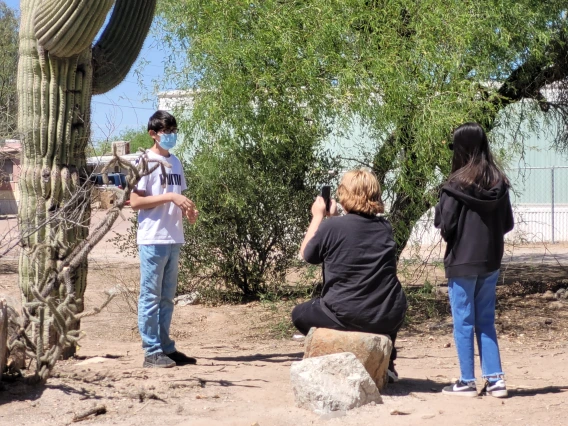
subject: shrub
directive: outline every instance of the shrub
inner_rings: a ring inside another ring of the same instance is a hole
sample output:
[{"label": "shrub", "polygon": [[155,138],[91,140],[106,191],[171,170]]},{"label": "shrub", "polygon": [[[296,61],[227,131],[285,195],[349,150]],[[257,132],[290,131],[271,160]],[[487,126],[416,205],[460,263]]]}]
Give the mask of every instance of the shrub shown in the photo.
[{"label": "shrub", "polygon": [[221,294],[233,297],[257,297],[283,285],[288,271],[299,264],[298,249],[310,219],[310,207],[317,193],[319,184],[330,179],[328,171],[332,161],[314,151],[310,143],[303,144],[294,139],[270,144],[237,144],[225,143],[212,146],[202,146],[185,169],[188,186],[188,195],[196,204],[200,212],[199,220],[194,227],[185,222],[186,243],[182,250],[180,286],[187,291],[198,289],[206,299],[218,299]]}]

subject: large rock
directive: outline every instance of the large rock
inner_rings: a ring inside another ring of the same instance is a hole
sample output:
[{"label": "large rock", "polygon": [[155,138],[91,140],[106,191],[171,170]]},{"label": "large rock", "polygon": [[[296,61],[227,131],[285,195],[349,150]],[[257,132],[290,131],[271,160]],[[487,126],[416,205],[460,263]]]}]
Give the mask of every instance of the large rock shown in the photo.
[{"label": "large rock", "polygon": [[312,328],[306,338],[304,359],[337,353],[348,352],[353,353],[365,368],[374,381],[378,389],[382,390],[388,383],[387,371],[392,347],[392,342],[388,336],[368,333],[339,331],[330,329],[320,328]]},{"label": "large rock", "polygon": [[382,402],[380,394],[373,380],[358,359],[351,353],[342,353],[315,357],[292,363],[290,377],[297,407],[309,409],[320,414],[324,414],[334,411],[344,411],[373,402],[378,403]]}]

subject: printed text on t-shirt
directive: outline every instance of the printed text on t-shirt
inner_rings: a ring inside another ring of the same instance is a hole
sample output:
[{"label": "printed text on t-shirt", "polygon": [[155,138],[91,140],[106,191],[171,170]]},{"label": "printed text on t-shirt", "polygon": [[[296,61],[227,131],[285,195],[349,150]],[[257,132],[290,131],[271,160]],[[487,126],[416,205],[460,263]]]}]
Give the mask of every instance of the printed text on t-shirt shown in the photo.
[{"label": "printed text on t-shirt", "polygon": [[[181,185],[181,175],[177,174],[168,174],[167,177],[167,184],[170,185]],[[162,175],[160,175],[161,184],[164,185],[165,183],[166,177]]]}]

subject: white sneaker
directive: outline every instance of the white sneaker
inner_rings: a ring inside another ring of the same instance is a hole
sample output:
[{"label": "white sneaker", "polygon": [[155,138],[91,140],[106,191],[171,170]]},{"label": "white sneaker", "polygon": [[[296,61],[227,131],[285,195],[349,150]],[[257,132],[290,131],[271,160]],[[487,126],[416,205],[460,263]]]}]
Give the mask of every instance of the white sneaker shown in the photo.
[{"label": "white sneaker", "polygon": [[397,372],[395,368],[394,364],[392,360],[390,360],[389,363],[388,370],[387,368],[388,383],[395,383],[399,381],[400,380]]},{"label": "white sneaker", "polygon": [[389,370],[387,370],[388,379],[388,383],[395,383],[399,381],[400,380],[396,371],[397,370],[393,371]]},{"label": "white sneaker", "polygon": [[455,384],[447,386],[443,388],[442,393],[448,395],[452,395],[466,397],[477,397],[478,395],[476,387],[474,382],[465,382],[458,380]]},{"label": "white sneaker", "polygon": [[499,398],[503,398],[508,396],[508,392],[506,388],[505,382],[502,378],[497,381],[492,383],[487,380],[485,387],[486,394],[495,397]]}]

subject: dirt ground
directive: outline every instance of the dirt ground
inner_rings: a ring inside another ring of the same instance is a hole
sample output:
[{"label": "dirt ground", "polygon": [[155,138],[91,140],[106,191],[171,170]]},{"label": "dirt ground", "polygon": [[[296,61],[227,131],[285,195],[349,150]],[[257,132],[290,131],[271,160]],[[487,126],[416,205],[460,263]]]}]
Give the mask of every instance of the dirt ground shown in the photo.
[{"label": "dirt ground", "polygon": [[[289,380],[289,366],[303,357],[303,343],[285,332],[283,338],[274,337],[275,324],[288,314],[289,306],[284,304],[253,303],[212,307],[200,305],[175,307],[172,330],[178,349],[199,359],[197,365],[162,370],[141,368],[143,359],[135,312],[135,293],[118,297],[100,314],[83,320],[82,327],[86,334],[78,351],[78,358],[57,363],[54,377],[43,387],[27,386],[21,383],[2,383],[0,394],[0,425],[69,425],[76,414],[98,405],[106,406],[106,414],[84,420],[82,424],[111,425],[298,425],[361,425],[386,423],[396,425],[482,425],[565,425],[568,406],[568,305],[543,296],[545,291],[568,287],[563,261],[532,263],[527,259],[515,264],[517,278],[499,288],[498,329],[503,363],[510,397],[502,400],[486,396],[469,399],[441,395],[441,389],[459,375],[444,287],[438,287],[435,313],[414,317],[399,335],[397,368],[402,380],[382,391],[383,403],[325,416],[296,408]],[[92,253],[86,298],[87,310],[104,301],[104,292],[119,283],[135,289],[139,267],[134,258],[125,258],[109,243],[104,243]],[[0,294],[17,301],[17,262],[14,255],[0,259]],[[127,225],[118,223],[115,230],[124,231]]]}]

